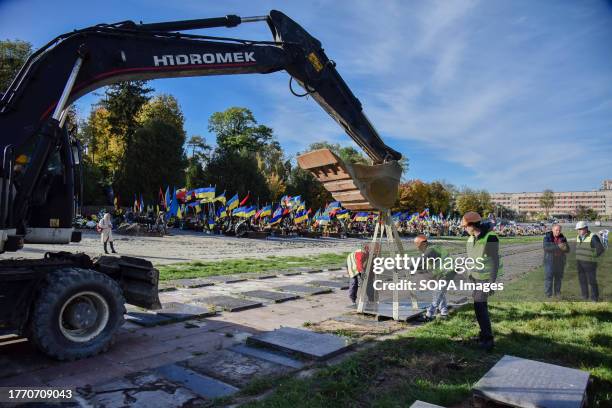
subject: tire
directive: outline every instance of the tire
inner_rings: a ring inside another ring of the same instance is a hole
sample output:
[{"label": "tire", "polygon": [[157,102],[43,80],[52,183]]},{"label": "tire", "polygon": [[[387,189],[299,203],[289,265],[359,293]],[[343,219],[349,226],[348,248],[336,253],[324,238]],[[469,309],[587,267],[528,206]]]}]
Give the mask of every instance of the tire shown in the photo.
[{"label": "tire", "polygon": [[31,313],[28,337],[38,349],[48,356],[60,360],[74,360],[89,357],[107,350],[113,344],[116,331],[124,324],[125,302],[120,286],[106,275],[93,270],[76,268],[64,268],[47,274],[45,285],[40,288]]}]

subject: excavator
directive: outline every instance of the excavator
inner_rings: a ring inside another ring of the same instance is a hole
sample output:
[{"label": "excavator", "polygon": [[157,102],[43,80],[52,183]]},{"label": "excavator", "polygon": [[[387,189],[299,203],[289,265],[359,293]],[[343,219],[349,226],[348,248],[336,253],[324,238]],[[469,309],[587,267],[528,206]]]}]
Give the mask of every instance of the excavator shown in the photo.
[{"label": "excavator", "polygon": [[[284,70],[289,74],[290,92],[297,96],[309,96],[321,106],[372,159],[372,172],[340,163],[333,153],[325,151],[306,160],[307,168],[321,179],[337,180],[331,193],[357,196],[354,208],[372,205],[378,208],[389,208],[396,197],[401,168],[401,154],[385,145],[363,112],[361,104],[336,70],[336,64],[326,56],[320,42],[282,12],[272,10],[267,16],[243,17],[235,16],[143,24],[130,21],[97,25],[60,35],[31,55],[0,99],[0,253],[19,251],[28,243],[66,244],[81,241],[80,233],[72,228],[73,219],[81,203],[83,182],[81,146],[65,125],[69,106],[80,97],[98,88],[123,81],[178,77],[244,74],[266,74]],[[0,336],[9,334],[25,337],[42,352],[58,360],[73,360],[88,357],[107,350],[113,343],[114,335],[123,323],[126,303],[149,309],[159,309],[158,285],[159,273],[149,261],[140,258],[104,256],[92,259],[85,253],[45,252],[42,259],[0,258]],[[266,22],[272,33],[273,41],[260,41],[195,34],[187,31],[218,27],[231,27],[253,22]],[[295,82],[303,89],[295,90]]]}]

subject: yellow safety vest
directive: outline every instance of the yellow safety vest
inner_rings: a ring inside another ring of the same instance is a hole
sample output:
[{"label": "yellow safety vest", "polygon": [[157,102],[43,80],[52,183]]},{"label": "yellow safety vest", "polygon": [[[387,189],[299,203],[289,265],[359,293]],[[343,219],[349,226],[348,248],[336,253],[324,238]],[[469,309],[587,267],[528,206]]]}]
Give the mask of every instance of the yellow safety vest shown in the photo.
[{"label": "yellow safety vest", "polygon": [[581,240],[579,234],[576,238],[576,260],[579,261],[593,262],[597,262],[596,250],[593,248],[591,248],[591,244],[593,233],[589,231],[589,234]]},{"label": "yellow safety vest", "polygon": [[[475,268],[469,271],[469,276],[477,280],[491,280],[491,273],[493,266],[493,260],[485,254],[486,245],[489,236],[497,236],[493,231],[489,231],[483,236],[476,239],[472,236],[469,237],[467,243],[467,256],[475,260],[478,258],[483,258],[484,267],[481,271]],[[501,270],[501,262],[499,262],[499,268]],[[499,276],[499,270],[498,271]]]}]

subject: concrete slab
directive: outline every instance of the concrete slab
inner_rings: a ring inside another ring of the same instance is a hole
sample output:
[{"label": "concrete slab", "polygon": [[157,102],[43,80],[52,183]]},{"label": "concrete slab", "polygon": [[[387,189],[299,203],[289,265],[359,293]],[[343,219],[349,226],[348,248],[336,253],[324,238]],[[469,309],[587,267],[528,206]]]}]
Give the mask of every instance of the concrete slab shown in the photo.
[{"label": "concrete slab", "polygon": [[584,371],[536,361],[506,355],[495,364],[476,384],[473,389],[474,396],[508,405],[529,408],[581,408],[586,400],[586,391],[590,373]]},{"label": "concrete slab", "polygon": [[305,357],[311,359],[324,360],[339,354],[347,350],[351,345],[348,340],[336,335],[311,332],[311,331],[287,327],[283,327],[272,331],[259,334],[252,336],[247,339],[247,344],[280,350]]},{"label": "concrete slab", "polygon": [[290,367],[229,350],[218,351],[195,357],[185,361],[184,364],[188,369],[204,375],[218,379],[225,383],[241,388],[245,386],[258,377],[271,377],[291,372],[296,369]]},{"label": "concrete slab", "polygon": [[253,290],[239,293],[239,295],[255,299],[266,301],[271,301],[275,303],[281,303],[287,301],[298,299],[300,296],[293,294],[278,292],[274,291],[258,290]]},{"label": "concrete slab", "polygon": [[278,274],[280,275],[285,276],[292,276],[301,275],[302,273],[302,271],[290,270],[288,271],[282,271]]},{"label": "concrete slab", "polygon": [[307,285],[311,285],[323,287],[338,288],[336,289],[345,290],[349,288],[349,286],[348,281],[345,280],[344,282],[335,280],[313,280],[315,281],[311,281],[307,282]]},{"label": "concrete slab", "polygon": [[162,293],[165,292],[169,292],[176,291],[177,289],[175,284],[170,281],[163,281],[158,283],[158,292]]},{"label": "concrete slab", "polygon": [[206,280],[215,284],[222,283],[228,284],[240,282],[243,282],[247,280],[247,276],[233,275],[223,275],[219,276],[213,276],[206,278]]},{"label": "concrete slab", "polygon": [[437,405],[432,404],[418,400],[417,400],[409,407],[412,408],[444,408],[444,407]]},{"label": "concrete slab", "polygon": [[287,285],[279,287],[273,289],[296,294],[303,296],[310,296],[322,294],[331,293],[333,289],[321,287],[317,287],[302,285]]},{"label": "concrete slab", "polygon": [[207,308],[176,302],[170,302],[168,303],[164,303],[162,309],[155,311],[159,315],[166,316],[172,318],[176,321],[181,321],[196,318],[214,316],[216,313]]},{"label": "concrete slab", "polygon": [[174,318],[169,316],[159,315],[155,313],[142,311],[129,311],[125,316],[125,320],[145,327],[151,327],[155,326],[169,324],[178,321]]},{"label": "concrete slab", "polygon": [[[399,320],[405,321],[413,319],[423,314],[425,309],[429,305],[425,302],[418,302],[419,309],[413,309],[411,303],[407,302],[400,302],[399,307]],[[376,316],[378,318],[393,318],[393,306],[392,302],[379,302],[381,303],[368,305],[364,309],[364,314],[368,314]]]},{"label": "concrete slab", "polygon": [[304,368],[305,364],[299,360],[293,359],[279,352],[265,350],[260,348],[252,347],[246,345],[240,344],[231,348],[232,351],[257,358],[263,360],[293,368],[298,369]]},{"label": "concrete slab", "polygon": [[179,279],[170,281],[166,281],[168,285],[174,285],[181,288],[198,288],[208,286],[212,286],[214,283],[206,279],[193,278],[195,279]]},{"label": "concrete slab", "polygon": [[156,373],[172,381],[181,385],[200,396],[211,399],[228,396],[236,393],[239,389],[231,385],[175,364],[169,364],[155,369]]},{"label": "concrete slab", "polygon": [[263,303],[229,296],[213,296],[209,297],[196,298],[192,302],[201,303],[209,306],[213,306],[217,309],[230,312],[236,312],[249,309],[261,307]]}]

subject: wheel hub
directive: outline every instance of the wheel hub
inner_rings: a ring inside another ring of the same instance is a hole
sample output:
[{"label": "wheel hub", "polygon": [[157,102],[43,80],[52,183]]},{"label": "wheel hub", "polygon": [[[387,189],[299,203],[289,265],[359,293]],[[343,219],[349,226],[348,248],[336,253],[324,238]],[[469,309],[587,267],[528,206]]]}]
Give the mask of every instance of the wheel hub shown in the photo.
[{"label": "wheel hub", "polygon": [[68,324],[76,329],[88,329],[94,326],[96,322],[98,314],[95,308],[91,304],[84,302],[77,302],[70,305],[67,309],[65,317]]}]

